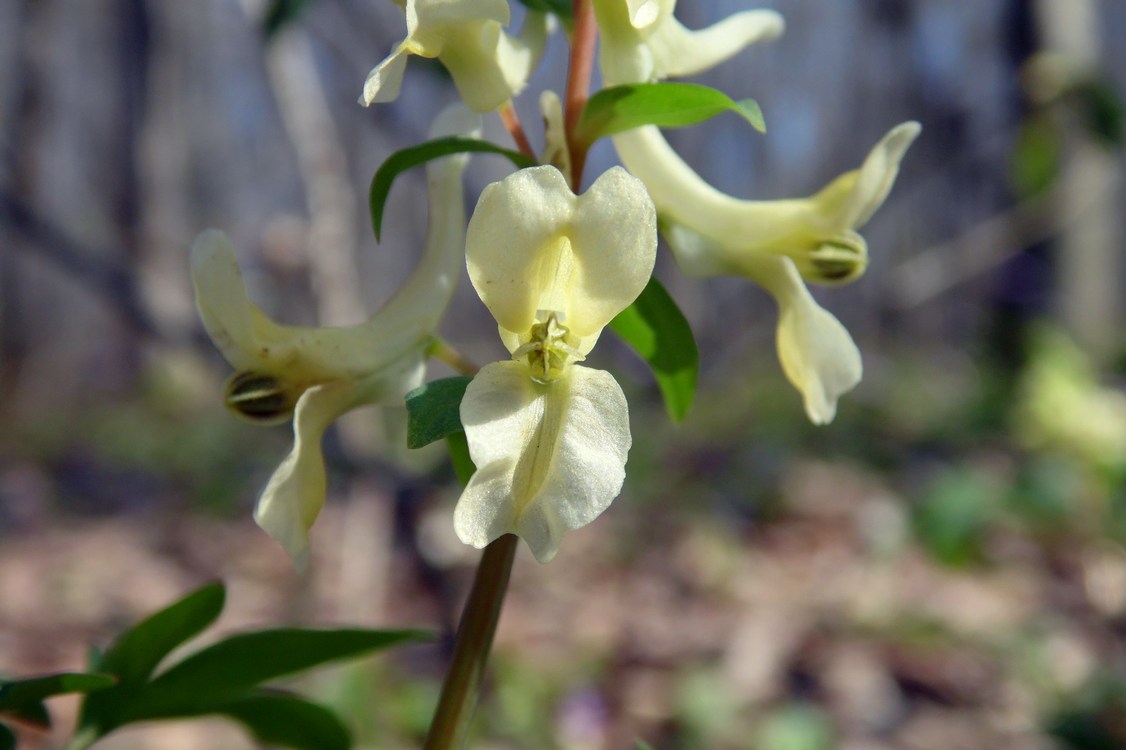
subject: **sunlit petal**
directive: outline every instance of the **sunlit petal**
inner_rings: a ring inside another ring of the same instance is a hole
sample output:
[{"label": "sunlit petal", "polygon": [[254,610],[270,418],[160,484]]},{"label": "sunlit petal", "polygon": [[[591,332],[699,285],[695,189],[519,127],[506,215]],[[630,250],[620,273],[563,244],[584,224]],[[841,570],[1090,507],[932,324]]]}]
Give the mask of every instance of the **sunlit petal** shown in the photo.
[{"label": "sunlit petal", "polygon": [[459,500],[454,517],[455,528],[462,541],[480,548],[507,532],[521,536],[541,563],[554,557],[564,533],[588,524],[606,509],[620,491],[625,476],[624,468],[631,441],[626,400],[615,380],[608,373],[579,366],[569,367],[565,376],[549,384],[536,383],[523,363],[513,361],[488,364],[472,381],[462,402],[461,413],[472,459],[478,468]]}]

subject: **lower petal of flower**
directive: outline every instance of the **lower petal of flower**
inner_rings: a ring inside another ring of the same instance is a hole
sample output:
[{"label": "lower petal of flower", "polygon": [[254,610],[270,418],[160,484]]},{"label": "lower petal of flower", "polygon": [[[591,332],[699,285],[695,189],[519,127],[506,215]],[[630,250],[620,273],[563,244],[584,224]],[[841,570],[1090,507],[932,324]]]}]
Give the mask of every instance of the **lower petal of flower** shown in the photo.
[{"label": "lower petal of flower", "polygon": [[835,417],[838,398],[855,387],[862,377],[861,355],[848,332],[838,320],[816,302],[806,287],[793,261],[786,257],[764,253],[753,253],[743,256],[737,269],[714,265],[715,258],[724,257],[714,246],[713,240],[684,226],[669,222],[663,228],[663,234],[686,273],[699,276],[736,272],[749,278],[772,293],[779,307],[776,343],[779,359],[787,378],[801,392],[808,417],[814,424],[827,424]]},{"label": "lower petal of flower", "polygon": [[564,532],[585,526],[602,513],[619,493],[624,479],[626,458],[631,444],[627,403],[620,388],[609,372],[571,365],[559,379],[547,384],[535,382],[525,362],[509,361],[488,365],[473,379],[460,407],[471,456],[478,468],[460,498],[454,516],[455,529],[463,542],[480,548],[507,532],[522,536],[539,562],[548,562],[556,553]]}]

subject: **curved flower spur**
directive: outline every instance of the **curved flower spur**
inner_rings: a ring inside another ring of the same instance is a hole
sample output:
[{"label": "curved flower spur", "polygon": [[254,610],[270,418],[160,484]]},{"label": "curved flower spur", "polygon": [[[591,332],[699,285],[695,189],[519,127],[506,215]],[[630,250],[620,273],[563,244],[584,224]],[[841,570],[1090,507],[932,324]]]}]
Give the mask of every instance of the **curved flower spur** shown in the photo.
[{"label": "curved flower spur", "polygon": [[[368,404],[401,404],[403,396],[422,381],[428,347],[460,276],[465,222],[461,176],[469,157],[461,153],[428,164],[429,215],[426,244],[417,267],[399,291],[367,321],[347,327],[291,327],[274,322],[249,300],[233,246],[223,233],[210,229],[196,239],[191,252],[192,277],[200,316],[210,337],[236,371],[226,382],[226,405],[241,417],[258,424],[275,424],[294,418],[294,444],[261,493],[254,516],[259,525],[281,543],[300,568],[308,558],[308,533],[325,502],[326,480],[320,439],[331,422],[347,411]],[[480,118],[457,105],[440,113],[432,129],[432,136],[476,133]]]}]

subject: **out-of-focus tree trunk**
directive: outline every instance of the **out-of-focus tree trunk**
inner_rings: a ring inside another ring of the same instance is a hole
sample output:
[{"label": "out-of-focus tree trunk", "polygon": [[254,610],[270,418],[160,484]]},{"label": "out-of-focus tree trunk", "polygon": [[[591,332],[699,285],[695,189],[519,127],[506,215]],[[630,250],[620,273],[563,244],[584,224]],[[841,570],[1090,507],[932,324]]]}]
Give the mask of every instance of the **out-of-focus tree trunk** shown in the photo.
[{"label": "out-of-focus tree trunk", "polygon": [[[1070,116],[1060,125],[1065,128],[1059,203],[1054,209],[1073,220],[1065,223],[1059,239],[1058,268],[1058,307],[1066,325],[1095,358],[1105,360],[1121,342],[1119,332],[1122,316],[1122,262],[1123,230],[1121,218],[1123,183],[1121,162],[1100,143],[1079,116]],[[1091,76],[1097,72],[1100,60],[1100,3],[1095,0],[1037,0],[1036,9],[1045,51],[1059,55],[1064,74],[1077,77]]]}]

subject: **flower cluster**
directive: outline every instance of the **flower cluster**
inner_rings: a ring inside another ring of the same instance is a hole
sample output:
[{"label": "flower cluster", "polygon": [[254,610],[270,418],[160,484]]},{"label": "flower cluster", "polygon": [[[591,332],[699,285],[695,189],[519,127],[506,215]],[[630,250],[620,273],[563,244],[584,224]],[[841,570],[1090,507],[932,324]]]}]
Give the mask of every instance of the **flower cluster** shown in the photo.
[{"label": "flower cluster", "polygon": [[[555,556],[564,533],[589,523],[605,510],[622,489],[631,441],[626,397],[611,374],[581,364],[613,318],[631,305],[651,280],[659,226],[681,269],[689,276],[739,275],[764,287],[778,302],[777,349],[784,373],[802,395],[809,420],[822,425],[833,419],[838,399],[861,380],[861,355],[842,324],[816,302],[804,283],[845,284],[863,275],[869,250],[859,230],[888,196],[905,152],[920,130],[916,122],[896,126],[875,146],[859,168],[842,175],[809,198],[761,202],[738,199],[714,189],[682,161],[653,124],[608,130],[622,164],[596,177],[584,193],[578,183],[587,144],[576,137],[588,82],[576,80],[573,66],[565,109],[553,92],[542,92],[547,140],[538,163],[485,188],[466,227],[462,206],[461,177],[465,155],[443,156],[429,163],[430,231],[421,263],[400,293],[366,322],[347,328],[290,328],[273,322],[248,300],[230,243],[216,231],[202,234],[191,254],[198,306],[208,332],[237,372],[227,382],[227,403],[240,415],[263,424],[293,418],[295,442],[260,497],[256,518],[299,562],[307,555],[308,531],[324,501],[326,477],[318,443],[329,422],[346,410],[366,403],[394,403],[421,381],[435,331],[463,263],[510,356],[479,369],[463,394],[459,415],[475,470],[454,510],[454,528],[463,542],[481,548],[506,533],[518,534],[542,563]],[[534,157],[509,102],[523,90],[551,32],[559,25],[545,12],[525,10],[521,32],[511,34],[509,0],[396,0],[405,15],[406,36],[368,75],[360,101],[365,105],[397,98],[409,55],[436,58],[447,68],[466,107],[480,113],[498,112],[527,157]],[[675,0],[579,0],[567,24],[575,48],[594,49],[592,30],[599,36],[601,73],[607,87],[642,87],[708,70],[755,42],[779,37],[785,26],[777,12],[761,10],[739,12],[706,29],[688,30],[674,18]],[[465,113],[443,115],[432,136],[472,133],[474,127]]]}]

